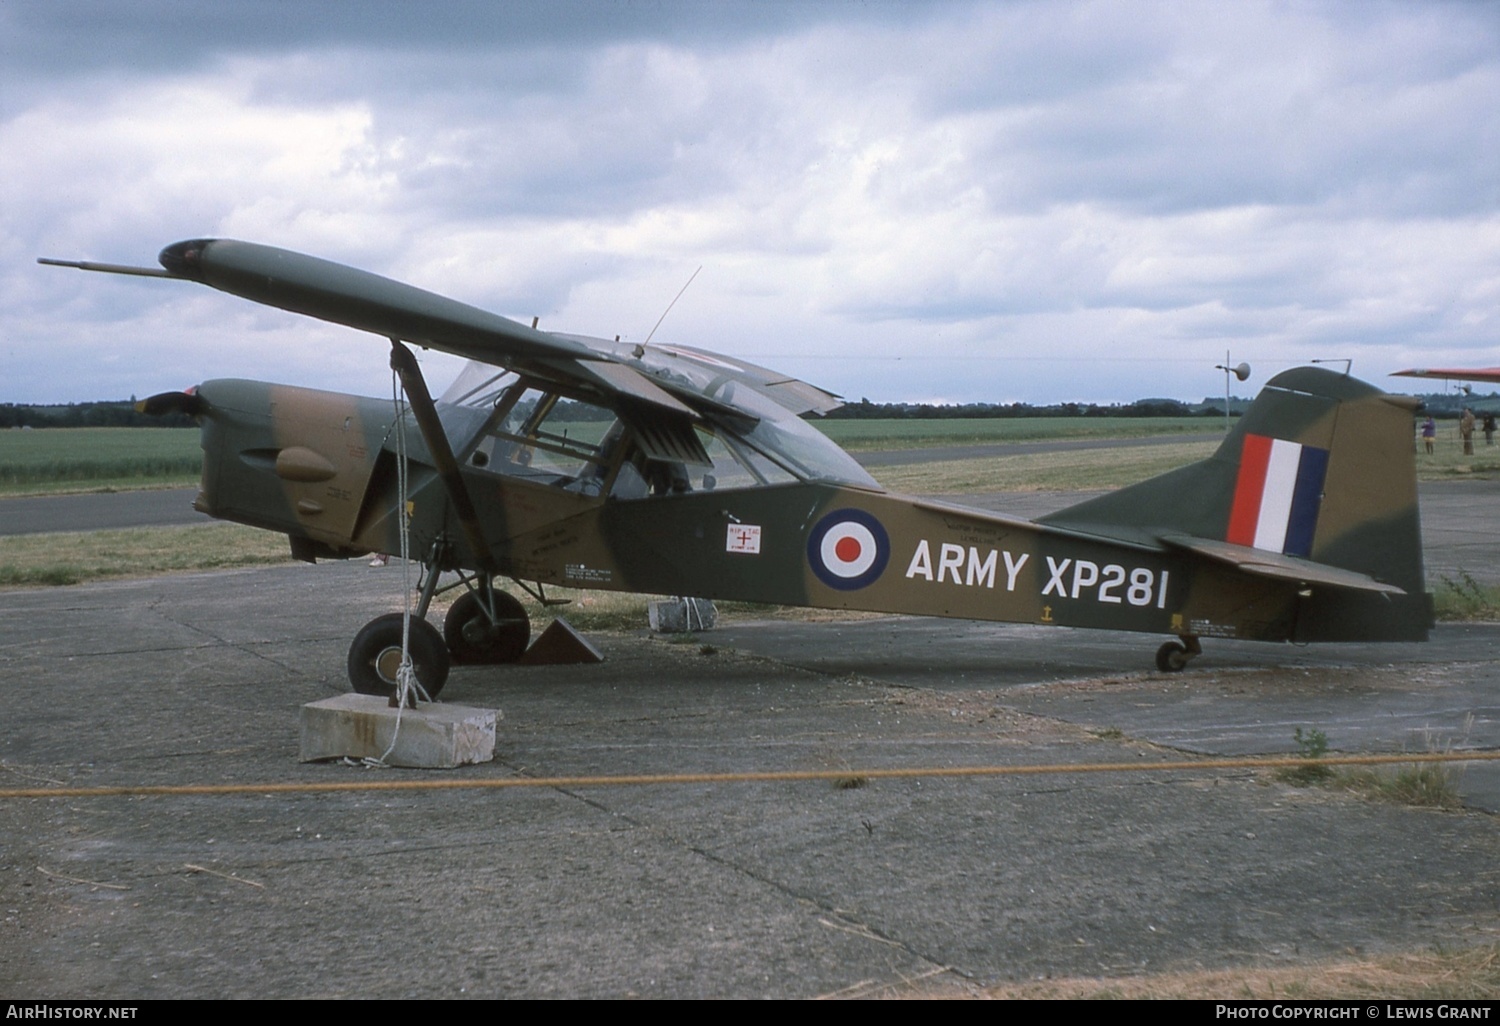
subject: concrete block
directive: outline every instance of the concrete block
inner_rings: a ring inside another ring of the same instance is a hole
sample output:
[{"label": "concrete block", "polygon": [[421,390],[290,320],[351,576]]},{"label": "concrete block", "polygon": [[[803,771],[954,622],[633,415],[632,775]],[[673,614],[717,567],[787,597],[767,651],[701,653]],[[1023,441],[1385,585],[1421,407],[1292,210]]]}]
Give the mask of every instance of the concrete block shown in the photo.
[{"label": "concrete block", "polygon": [[650,603],[648,607],[649,626],[653,632],[662,633],[694,632],[713,629],[717,622],[717,608],[711,600],[699,598],[674,598]]},{"label": "concrete block", "polygon": [[500,711],[447,704],[425,704],[402,713],[397,734],[397,710],[383,697],[350,693],[304,705],[301,710],[300,757],[303,762],[347,757],[352,759],[381,758],[396,736],[397,744],[386,761],[389,765],[412,768],[452,768],[463,764],[487,762],[494,758],[496,722],[501,717]]}]

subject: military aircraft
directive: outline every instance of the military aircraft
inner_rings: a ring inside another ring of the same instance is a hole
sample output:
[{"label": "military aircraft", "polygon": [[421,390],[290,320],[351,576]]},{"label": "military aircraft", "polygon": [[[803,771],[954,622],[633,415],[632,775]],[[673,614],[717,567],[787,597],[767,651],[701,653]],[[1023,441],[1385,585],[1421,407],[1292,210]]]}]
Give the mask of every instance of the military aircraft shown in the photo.
[{"label": "military aircraft", "polygon": [[[215,380],[143,401],[147,412],[184,411],[198,418],[205,461],[197,509],[215,517],[287,534],[293,555],[311,561],[399,551],[404,525],[424,572],[407,648],[426,692],[436,695],[453,663],[502,663],[521,656],[531,633],[525,609],[496,582],[510,578],[539,600],[554,586],[1167,634],[1155,660],[1162,672],[1181,670],[1209,637],[1285,642],[1425,640],[1433,615],[1424,582],[1411,436],[1414,402],[1328,370],[1302,367],[1274,377],[1210,459],[1032,521],[886,492],[859,464],[803,418],[838,407],[836,395],[748,362],[681,345],[645,345],[543,331],[375,274],[282,249],[230,239],[196,239],[162,249],[159,269],[44,259],[43,263],[201,283],[246,299],[384,336],[410,405],[245,380]],[[391,693],[402,651],[402,616],[372,620],[353,640],[347,665],[358,692]],[[408,343],[471,360],[446,393],[434,401]],[[439,630],[425,619],[443,573],[457,573],[462,592]]]}]

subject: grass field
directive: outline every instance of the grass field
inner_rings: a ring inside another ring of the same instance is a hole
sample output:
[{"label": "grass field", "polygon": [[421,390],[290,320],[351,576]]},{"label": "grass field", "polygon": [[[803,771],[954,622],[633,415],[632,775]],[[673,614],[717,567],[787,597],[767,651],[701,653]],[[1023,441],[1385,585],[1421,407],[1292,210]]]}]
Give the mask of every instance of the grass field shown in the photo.
[{"label": "grass field", "polygon": [[1211,456],[1217,442],[1188,442],[1176,444],[1131,447],[1114,449],[1039,453],[976,459],[933,461],[877,468],[875,473],[881,485],[892,491],[915,494],[946,494],[1000,491],[1068,491],[1118,488]]},{"label": "grass field", "polygon": [[[288,559],[284,537],[230,525],[217,525],[0,538],[0,587],[74,583],[108,577],[274,563]],[[200,455],[197,430],[98,428],[0,432],[0,495],[158,487],[189,487],[197,483]],[[876,478],[893,492],[936,495],[1001,491],[1114,489],[1209,456],[1218,443],[1205,441],[1099,450],[1024,454],[981,459],[935,460],[878,468]],[[1038,438],[1099,436],[1154,425],[1160,430],[1202,430],[1204,421],[1190,418],[1136,419],[1039,418],[1021,421],[845,421],[820,424],[859,438],[865,449],[1014,442],[1035,431]],[[1436,454],[1416,456],[1419,480],[1491,478],[1500,474],[1500,447],[1478,446],[1473,457],[1464,457],[1456,438],[1439,437]],[[1434,589],[1444,619],[1489,618],[1500,603],[1494,589],[1458,584]],[[645,597],[622,598],[593,592],[569,611],[600,627],[643,616]]]},{"label": "grass field", "polygon": [[[0,496],[192,486],[198,482],[201,460],[197,429],[78,428],[0,431]],[[1207,455],[1214,445],[1208,442],[1097,453],[1054,453],[881,468],[875,476],[894,491],[944,493],[988,490],[1079,489],[1118,487]],[[820,421],[815,426],[853,452],[1064,439],[1152,437],[1213,432],[1220,422],[1202,418],[1037,418],[1029,419]],[[1500,447],[1477,446],[1474,457],[1462,456],[1455,430],[1440,435],[1435,456],[1418,455],[1419,480],[1500,476]]]},{"label": "grass field", "polygon": [[844,448],[853,452],[941,446],[1089,438],[1133,438],[1223,431],[1223,421],[1218,419],[1193,417],[1171,418],[1051,417],[1006,419],[860,420],[814,419],[809,422]]},{"label": "grass field", "polygon": [[[1085,490],[1119,488],[1205,458],[1217,449],[1217,440],[1113,449],[1041,453],[962,460],[927,461],[880,467],[873,472],[881,484],[891,491],[918,494],[946,494],[990,491]],[[1415,459],[1418,481],[1485,480],[1500,477],[1500,447],[1477,447],[1473,456],[1464,456],[1457,441],[1439,447],[1432,457],[1420,452]]]},{"label": "grass field", "polygon": [[[79,428],[0,432],[0,495],[45,494],[72,491],[100,491],[163,487],[187,487],[197,483],[202,462],[197,429]],[[1195,418],[1036,418],[1009,420],[931,420],[817,421],[814,425],[845,448],[857,451],[1073,438],[1141,437],[1215,430],[1219,422]],[[569,424],[570,430],[585,438],[602,430],[603,425]]]},{"label": "grass field", "polygon": [[1417,475],[1419,481],[1449,480],[1470,478],[1477,479],[1493,479],[1500,475],[1500,446],[1486,447],[1481,442],[1477,445],[1473,456],[1464,456],[1460,443],[1456,440],[1445,442],[1441,440],[1434,454],[1429,456],[1419,451],[1417,457]]},{"label": "grass field", "polygon": [[0,587],[63,585],[128,576],[149,576],[167,572],[219,569],[290,562],[289,546],[284,536],[235,524],[213,523],[200,525],[140,528],[59,534],[36,534],[0,537]]},{"label": "grass field", "polygon": [[54,428],[48,429],[0,431],[0,494],[38,494],[68,491],[125,490],[135,488],[190,486],[198,482],[202,462],[197,428]]},{"label": "grass field", "polygon": [[[1114,978],[1065,977],[1000,985],[980,991],[980,998],[1017,1000],[1060,999],[1274,1001],[1405,999],[1493,1001],[1500,992],[1500,946],[1484,945],[1479,947],[1390,954],[1311,963],[1306,965],[1183,971]],[[923,996],[922,990],[912,987],[912,996]]]}]

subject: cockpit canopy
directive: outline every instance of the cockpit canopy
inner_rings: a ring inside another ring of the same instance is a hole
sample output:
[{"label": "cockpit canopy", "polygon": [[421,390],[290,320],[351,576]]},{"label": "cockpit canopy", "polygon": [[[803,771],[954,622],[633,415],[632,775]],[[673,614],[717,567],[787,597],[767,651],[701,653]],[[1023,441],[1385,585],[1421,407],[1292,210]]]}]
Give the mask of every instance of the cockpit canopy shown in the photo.
[{"label": "cockpit canopy", "polygon": [[574,381],[561,383],[471,360],[439,401],[487,413],[483,429],[465,445],[454,438],[459,457],[471,468],[546,484],[583,494],[632,499],[702,490],[760,487],[801,481],[825,482],[879,491],[879,485],[846,453],[797,414],[836,408],[838,399],[810,385],[751,365],[680,347],[651,347],[642,353],[624,344],[592,339],[577,339],[642,373],[686,405],[682,415],[602,389],[590,391]]}]

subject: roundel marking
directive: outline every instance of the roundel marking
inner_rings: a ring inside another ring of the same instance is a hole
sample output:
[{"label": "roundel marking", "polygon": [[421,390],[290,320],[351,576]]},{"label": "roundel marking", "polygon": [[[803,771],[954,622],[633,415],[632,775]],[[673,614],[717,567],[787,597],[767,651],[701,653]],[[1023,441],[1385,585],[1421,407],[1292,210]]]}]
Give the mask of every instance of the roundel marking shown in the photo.
[{"label": "roundel marking", "polygon": [[840,509],[827,514],[816,523],[809,537],[807,552],[809,565],[820,581],[836,590],[857,590],[875,582],[882,574],[889,560],[890,552],[889,537],[882,524],[872,515],[857,509]]}]

